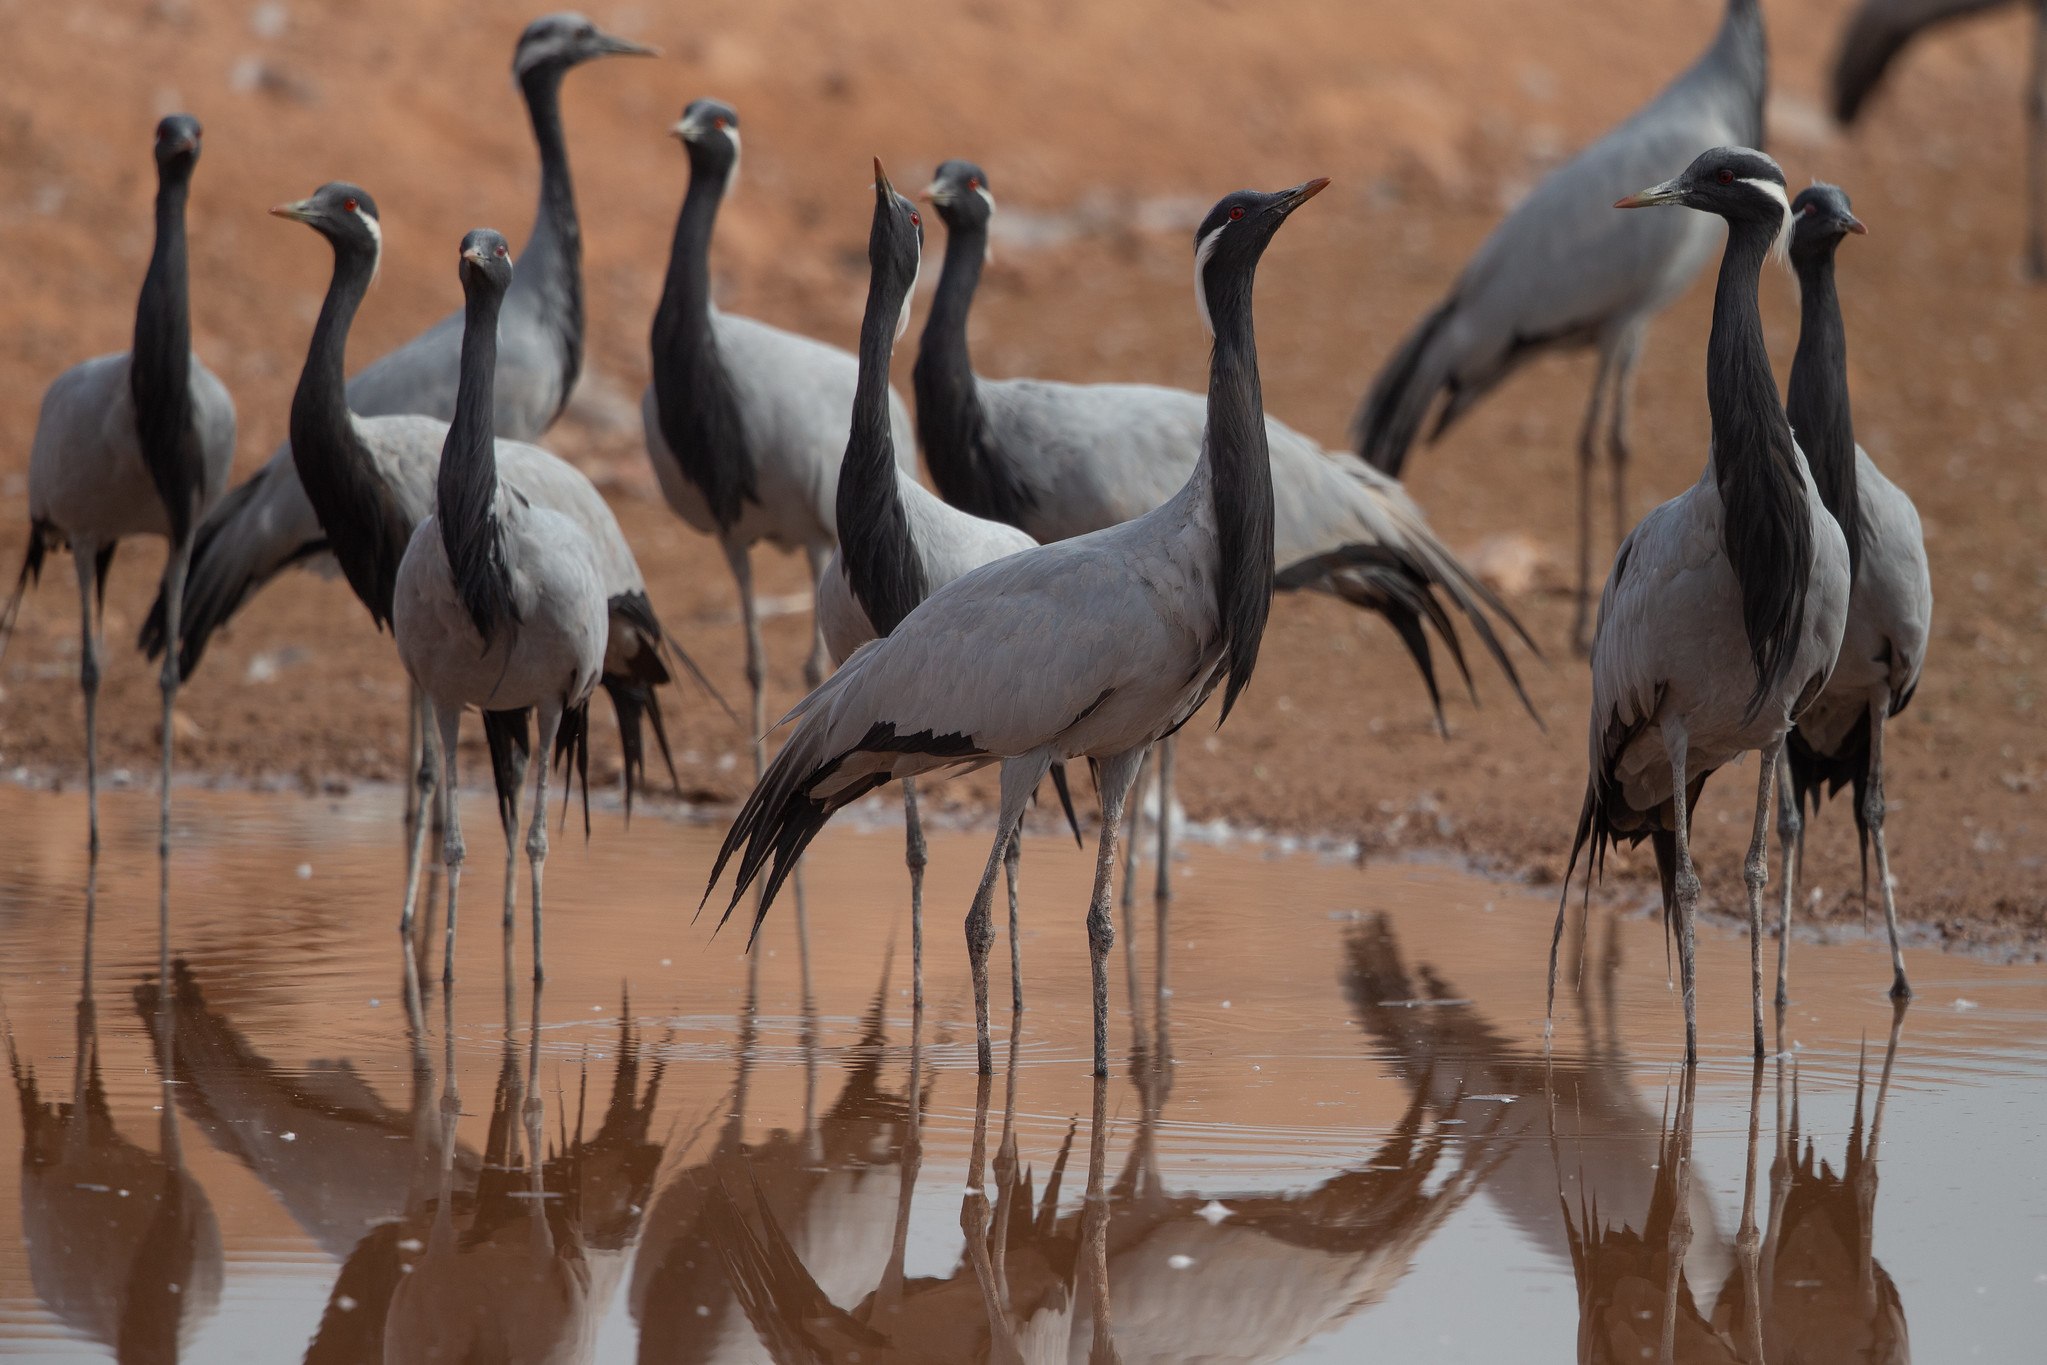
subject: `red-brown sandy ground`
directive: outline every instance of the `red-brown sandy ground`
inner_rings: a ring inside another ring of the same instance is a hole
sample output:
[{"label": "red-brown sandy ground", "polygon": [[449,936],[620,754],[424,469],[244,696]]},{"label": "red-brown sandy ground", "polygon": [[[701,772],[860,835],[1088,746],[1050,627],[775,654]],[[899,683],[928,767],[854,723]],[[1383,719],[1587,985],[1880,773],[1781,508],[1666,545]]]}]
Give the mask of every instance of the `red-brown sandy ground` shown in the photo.
[{"label": "red-brown sandy ground", "polygon": [[[1275,413],[1335,444],[1373,371],[1512,201],[1547,168],[1644,101],[1700,49],[1720,17],[1713,0],[1219,2],[700,0],[689,5],[622,4],[592,17],[665,50],[661,60],[602,62],[569,77],[565,111],[588,248],[589,357],[577,401],[548,442],[595,477],[616,505],[664,615],[729,698],[744,699],[734,592],[718,551],[672,516],[653,489],[635,407],[685,162],[664,131],[687,98],[714,93],[739,107],[747,128],[745,174],[720,223],[714,271],[722,306],[850,346],[863,298],[871,155],[907,186],[948,155],[986,165],[1004,212],[973,338],[984,374],[1202,384],[1206,345],[1188,296],[1191,221],[1222,191],[1330,175],[1336,185],[1287,226],[1261,271],[1258,311],[1265,395]],[[351,348],[363,363],[457,305],[453,244],[478,223],[524,235],[537,176],[525,115],[507,73],[513,38],[535,9],[507,3],[2,2],[0,140],[0,551],[10,575],[26,528],[26,465],[41,388],[67,364],[126,344],[150,242],[151,124],[173,108],[197,112],[208,129],[191,214],[195,344],[240,404],[239,474],[254,470],[278,442],[329,262],[320,242],[262,211],[334,177],[369,185],[382,205],[388,252]],[[2027,16],[2019,7],[1923,42],[1852,137],[1827,123],[1822,84],[1847,0],[1765,0],[1772,38],[1771,146],[1795,184],[1818,175],[1847,185],[1872,233],[1842,251],[1858,438],[1920,505],[1938,600],[1925,682],[1888,739],[1893,862],[1904,912],[1939,936],[2032,953],[2047,935],[2041,664],[2047,643],[2045,291],[2019,276]],[[1328,600],[1284,599],[1274,611],[1259,676],[1225,729],[1190,725],[1180,788],[1190,815],[1357,838],[1370,852],[1442,850],[1538,883],[1559,878],[1583,782],[1588,673],[1567,647],[1576,509],[1573,443],[1592,363],[1578,354],[1536,362],[1410,467],[1410,484],[1446,540],[1496,579],[1547,656],[1524,664],[1541,731],[1488,666],[1478,666],[1481,709],[1453,698],[1446,743],[1388,629]],[[260,596],[215,645],[181,701],[181,770],[205,779],[306,785],[400,777],[403,679],[392,650],[340,583],[293,573]],[[31,781],[76,782],[82,773],[75,592],[63,560],[29,601],[0,671],[0,766]],[[1707,446],[1702,374],[1710,289],[1700,285],[1655,327],[1638,387],[1633,515],[1695,480]],[[111,661],[100,714],[104,763],[149,780],[157,725],[154,673],[128,646],[152,596],[161,552],[138,544],[119,556],[107,602]],[[727,801],[745,789],[742,739],[719,710],[685,689],[671,706],[685,791]],[[1696,824],[1703,877],[1722,908],[1738,900],[1753,766],[1711,785]],[[768,624],[773,710],[799,696],[807,616],[798,561],[762,554],[763,594],[790,607]],[[1860,917],[1852,820],[1837,803],[1811,832],[1807,873],[1819,917]],[[1795,285],[1774,273],[1763,284],[1770,345],[1782,374],[1796,341]],[[1614,858],[1608,882],[1637,897],[1654,882],[1647,853]],[[975,802],[986,789],[967,781],[940,796]],[[597,769],[616,767],[602,723]]]}]

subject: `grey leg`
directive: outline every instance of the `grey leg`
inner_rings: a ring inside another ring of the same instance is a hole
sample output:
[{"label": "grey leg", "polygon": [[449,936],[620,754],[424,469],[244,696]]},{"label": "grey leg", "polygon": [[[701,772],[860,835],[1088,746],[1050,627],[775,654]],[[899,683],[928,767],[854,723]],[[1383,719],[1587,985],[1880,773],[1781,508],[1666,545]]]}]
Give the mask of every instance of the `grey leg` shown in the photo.
[{"label": "grey leg", "polygon": [[1628,432],[1635,377],[1643,343],[1643,329],[1637,326],[1624,334],[1618,344],[1610,403],[1609,454],[1611,478],[1613,541],[1616,551],[1630,530],[1626,481],[1627,469],[1631,456]]},{"label": "grey leg", "polygon": [[[416,685],[411,686],[408,699],[406,755],[408,762],[416,772],[422,764],[422,749],[428,745],[426,733],[420,722],[421,695]],[[414,845],[414,825],[421,821],[425,804],[419,787],[408,785],[405,796],[404,826],[408,848]],[[407,924],[410,920],[410,896],[408,892],[408,909],[404,918]]]},{"label": "grey leg", "polygon": [[461,711],[451,706],[445,712],[429,703],[429,713],[437,727],[443,766],[441,793],[445,838],[443,858],[446,874],[445,927],[443,983],[448,984],[454,981],[453,963],[456,937],[460,871],[466,854],[460,829],[457,769],[458,736]]},{"label": "grey leg", "polygon": [[1752,978],[1752,1012],[1754,1057],[1759,1060],[1766,1054],[1763,1025],[1763,981],[1761,951],[1763,902],[1767,881],[1767,850],[1774,781],[1783,746],[1781,737],[1761,753],[1751,842],[1744,866],[1749,918]]},{"label": "grey leg", "polygon": [[1780,1016],[1788,1003],[1788,959],[1791,936],[1791,919],[1795,900],[1802,850],[1803,816],[1791,781],[1788,762],[1780,760],[1778,800],[1780,842],[1782,865],[1781,881],[1779,960],[1775,1004]]},{"label": "grey leg", "polygon": [[1157,744],[1157,774],[1158,808],[1156,815],[1157,831],[1157,859],[1155,897],[1161,903],[1171,900],[1172,807],[1174,798],[1174,760],[1176,739],[1169,735]]},{"label": "grey leg", "polygon": [[[812,690],[819,686],[831,668],[830,655],[814,609],[813,614],[813,640],[811,653],[806,663],[805,674],[807,687]],[[821,580],[831,552],[816,545],[806,546],[814,603],[817,586]]]},{"label": "grey leg", "polygon": [[1019,923],[1019,892],[1021,841],[1019,828],[1012,835],[1004,856],[1004,865],[1008,896],[1008,927],[1011,962],[1013,1015],[1021,1015],[1024,1007],[1021,986]]},{"label": "grey leg", "polygon": [[906,835],[906,861],[911,881],[911,900],[913,971],[913,1010],[920,1014],[924,1006],[923,975],[923,880],[928,861],[926,841],[923,834],[917,799],[916,779],[912,777],[902,779]]},{"label": "grey leg", "polygon": [[1738,1272],[1743,1290],[1743,1316],[1740,1329],[1743,1360],[1761,1361],[1765,1359],[1759,1268],[1762,1239],[1756,1217],[1756,1191],[1758,1171],[1759,1118],[1763,1071],[1762,1060],[1757,1058],[1752,1068],[1751,1109],[1747,1137],[1746,1167],[1742,1211],[1736,1242]]},{"label": "grey leg", "polygon": [[1880,893],[1882,897],[1893,961],[1894,979],[1890,994],[1897,1001],[1910,1000],[1912,993],[1904,966],[1884,828],[1885,808],[1883,764],[1883,743],[1885,719],[1890,706],[1886,695],[1872,705],[1870,711],[1870,771],[1864,797],[1863,816],[1874,844]]},{"label": "grey leg", "polygon": [[83,693],[89,828],[89,852],[96,856],[100,848],[100,834],[97,803],[96,706],[100,682],[98,634],[95,612],[98,546],[88,541],[74,541],[72,548],[80,595],[81,625],[80,685]]},{"label": "grey leg", "polygon": [[1112,879],[1115,866],[1115,845],[1125,804],[1145,752],[1140,748],[1099,760],[1096,766],[1103,816],[1094,888],[1087,922],[1091,954],[1094,1037],[1094,1073],[1098,1078],[1107,1076],[1107,957],[1115,936],[1110,916]]},{"label": "grey leg", "polygon": [[751,692],[750,723],[755,775],[757,781],[764,772],[763,738],[766,727],[764,644],[761,635],[750,565],[750,549],[744,545],[725,546],[729,564],[737,585],[746,645],[746,676]]},{"label": "grey leg", "polygon": [[2028,106],[2028,213],[2027,268],[2034,281],[2047,281],[2047,222],[2042,219],[2047,213],[2047,4],[2036,4],[2036,28]]},{"label": "grey leg", "polygon": [[548,850],[546,827],[550,759],[562,719],[562,707],[551,702],[540,710],[538,725],[532,816],[526,843],[531,879],[532,946],[536,1009],[540,984],[544,979],[542,886],[544,865]]},{"label": "grey leg", "polygon": [[402,934],[409,935],[412,928],[430,819],[429,814],[435,789],[435,750],[431,710],[423,693],[416,686],[412,688],[408,709],[410,741],[416,740],[416,748],[408,749],[419,761],[409,793],[408,828],[409,849],[404,897],[399,928]]},{"label": "grey leg", "polygon": [[1001,808],[990,854],[965,925],[976,1005],[978,1061],[981,1076],[992,1076],[992,1052],[989,1033],[987,957],[994,935],[990,910],[994,881],[1030,796],[1050,767],[1051,755],[1042,752],[1005,761],[1001,769]]},{"label": "grey leg", "polygon": [[1578,588],[1572,630],[1572,646],[1581,654],[1589,653],[1592,634],[1591,608],[1593,475],[1596,458],[1596,444],[1603,399],[1614,364],[1614,346],[1610,343],[1601,348],[1596,372],[1578,443],[1579,467],[1579,563]]},{"label": "grey leg", "polygon": [[1681,978],[1686,1034],[1686,1067],[1696,1064],[1695,951],[1695,913],[1700,888],[1689,850],[1687,787],[1688,735],[1682,723],[1674,718],[1663,721],[1661,731],[1672,773],[1677,870],[1674,880],[1679,923],[1678,931]]},{"label": "grey leg", "polygon": [[1141,838],[1144,798],[1149,767],[1147,754],[1140,762],[1132,790],[1135,795],[1135,807],[1130,816],[1131,826],[1130,837],[1124,841],[1124,873],[1120,901],[1125,911],[1126,931],[1136,902],[1136,888],[1141,860]]},{"label": "grey leg", "polygon": [[191,554],[190,539],[171,548],[159,591],[166,608],[166,648],[159,682],[162,695],[160,822],[159,857],[168,858],[170,850],[170,817],[174,746],[174,709],[180,681],[179,658],[182,600]]}]

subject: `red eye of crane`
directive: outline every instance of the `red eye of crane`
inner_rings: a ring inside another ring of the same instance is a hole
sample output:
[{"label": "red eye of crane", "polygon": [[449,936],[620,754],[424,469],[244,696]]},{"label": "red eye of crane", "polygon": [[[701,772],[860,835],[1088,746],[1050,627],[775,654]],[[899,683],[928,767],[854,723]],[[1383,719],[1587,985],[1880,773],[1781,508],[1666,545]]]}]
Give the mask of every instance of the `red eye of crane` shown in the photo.
[{"label": "red eye of crane", "polygon": [[1230,220],[1234,221],[1239,220],[1244,216],[1244,209],[1240,206],[1236,206],[1231,208],[1229,215]]},{"label": "red eye of crane", "polygon": [[1731,169],[1723,168],[1718,173],[1717,177],[1720,184],[1725,185],[1731,184],[1735,178],[1734,172]]},{"label": "red eye of crane", "polygon": [[727,120],[724,116],[719,116],[714,119],[714,127],[719,130],[724,130],[727,126]]},{"label": "red eye of crane", "polygon": [[499,258],[505,258],[508,254],[508,248],[503,244],[499,244],[494,249],[495,256]]},{"label": "red eye of crane", "polygon": [[912,210],[909,215],[909,220],[913,226],[921,226],[921,217],[917,211]]},{"label": "red eye of crane", "polygon": [[358,208],[358,201],[353,197],[344,198],[343,204],[344,210],[350,212],[355,212]]},{"label": "red eye of crane", "polygon": [[969,190],[978,190],[980,187],[980,181],[978,177],[970,177],[967,183]]}]

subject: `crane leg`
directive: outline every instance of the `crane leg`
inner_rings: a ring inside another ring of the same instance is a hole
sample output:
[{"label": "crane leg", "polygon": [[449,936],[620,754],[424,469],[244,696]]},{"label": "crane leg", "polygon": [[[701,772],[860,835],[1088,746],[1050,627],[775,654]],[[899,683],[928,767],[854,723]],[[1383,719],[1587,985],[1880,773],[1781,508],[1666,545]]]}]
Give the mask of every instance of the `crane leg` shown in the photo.
[{"label": "crane leg", "polygon": [[1901,1002],[1909,1000],[1913,995],[1904,966],[1884,828],[1885,806],[1883,767],[1883,744],[1885,719],[1890,707],[1887,693],[1875,701],[1870,708],[1870,769],[1864,796],[1863,818],[1874,844],[1879,888],[1882,899],[1891,948],[1894,978],[1890,993],[1892,1000]]},{"label": "crane leg", "polygon": [[1020,827],[1012,834],[1004,856],[1004,864],[1008,898],[1008,931],[1010,948],[1013,1016],[1020,1016],[1024,1008],[1021,984],[1019,921],[1019,891],[1021,842]]},{"label": "crane leg", "polygon": [[1032,792],[1050,768],[1051,755],[1042,751],[1006,761],[1001,767],[1001,806],[993,845],[965,925],[976,1006],[978,1063],[981,1076],[992,1075],[992,1052],[989,1033],[987,956],[993,940],[991,906],[994,882]]},{"label": "crane leg", "polygon": [[1156,814],[1157,862],[1155,885],[1155,899],[1162,904],[1172,898],[1171,877],[1172,825],[1173,818],[1175,737],[1169,735],[1157,744],[1157,776],[1158,806]]},{"label": "crane leg", "polygon": [[2036,5],[2036,27],[2028,105],[2028,223],[2027,266],[2030,277],[2036,282],[2047,281],[2047,4]]},{"label": "crane leg", "polygon": [[160,817],[159,826],[159,858],[168,858],[170,850],[171,787],[174,753],[174,711],[180,680],[179,659],[182,601],[191,555],[190,536],[181,544],[173,546],[168,556],[160,590],[166,609],[166,648],[159,681],[162,698]]},{"label": "crane leg", "polygon": [[1115,846],[1124,806],[1146,751],[1141,748],[1097,760],[1096,773],[1102,808],[1102,826],[1095,881],[1087,922],[1091,954],[1094,1039],[1094,1073],[1098,1078],[1107,1076],[1107,957],[1115,939],[1111,914],[1111,887],[1115,865]]},{"label": "crane leg", "polygon": [[562,707],[555,702],[541,708],[538,725],[532,816],[526,842],[531,881],[533,979],[536,992],[544,979],[542,887],[543,871],[548,851],[546,824],[550,760],[562,720]]},{"label": "crane leg", "polygon": [[923,976],[923,878],[928,862],[927,847],[921,824],[915,777],[906,777],[902,781],[906,836],[906,861],[911,881],[911,921],[913,968],[913,1012],[921,1015],[924,1005]]},{"label": "crane leg", "polygon": [[1672,774],[1674,826],[1677,862],[1673,886],[1678,914],[1678,942],[1686,1038],[1686,1063],[1688,1068],[1696,1064],[1695,945],[1695,914],[1700,887],[1690,856],[1687,802],[1688,735],[1681,720],[1666,717],[1660,728]]},{"label": "crane leg", "polygon": [[443,858],[446,874],[445,925],[443,985],[453,983],[460,872],[466,853],[460,828],[457,771],[460,708],[450,707],[445,711],[429,702],[428,714],[437,728],[443,767],[441,791],[445,837]]},{"label": "crane leg", "polygon": [[742,545],[727,545],[728,561],[737,585],[745,637],[746,656],[745,671],[751,694],[751,738],[756,782],[764,773],[763,737],[765,730],[765,662],[750,562],[750,549]]},{"label": "crane leg", "polygon": [[1782,864],[1780,896],[1780,943],[1775,1005],[1780,1015],[1788,1004],[1788,959],[1791,936],[1791,918],[1794,906],[1802,851],[1803,815],[1791,781],[1788,765],[1780,760],[1778,803],[1778,826]]},{"label": "crane leg", "polygon": [[1618,344],[1609,403],[1609,456],[1611,479],[1613,542],[1616,552],[1631,528],[1628,511],[1627,472],[1631,456],[1628,432],[1632,409],[1634,383],[1643,343],[1643,330],[1638,327],[1629,329]]},{"label": "crane leg", "polygon": [[1767,882],[1767,849],[1775,779],[1783,748],[1781,737],[1763,751],[1760,758],[1756,802],[1751,841],[1744,865],[1744,878],[1747,894],[1751,951],[1753,1055],[1759,1062],[1765,1055],[1763,1024],[1763,976],[1761,955],[1763,903]]},{"label": "crane leg", "polygon": [[1130,836],[1124,842],[1124,871],[1120,902],[1125,912],[1125,926],[1128,933],[1136,900],[1136,887],[1141,859],[1141,832],[1143,824],[1144,793],[1149,772],[1149,753],[1139,763],[1132,790],[1136,799],[1130,814],[1131,825]]},{"label": "crane leg", "polygon": [[1596,461],[1596,445],[1603,400],[1614,364],[1614,348],[1603,345],[1578,443],[1579,467],[1579,561],[1578,585],[1572,631],[1572,647],[1582,655],[1589,654],[1592,635],[1591,607],[1593,474]]},{"label": "crane leg", "polygon": [[[820,622],[814,608],[812,649],[805,667],[806,684],[809,690],[816,690],[832,667],[830,657]],[[816,545],[806,546],[814,603],[817,587],[821,580],[831,552]]]},{"label": "crane leg", "polygon": [[418,761],[413,780],[408,825],[409,849],[404,898],[399,929],[402,934],[410,936],[420,882],[435,785],[434,767],[436,759],[431,708],[424,694],[415,686],[412,690],[408,711],[411,720],[408,727],[417,743],[416,750],[409,750]]},{"label": "crane leg", "polygon": [[80,595],[81,627],[80,682],[84,707],[89,833],[89,853],[95,857],[101,848],[97,798],[97,753],[96,708],[100,682],[99,639],[95,613],[98,573],[98,546],[88,541],[74,540],[72,548]]}]

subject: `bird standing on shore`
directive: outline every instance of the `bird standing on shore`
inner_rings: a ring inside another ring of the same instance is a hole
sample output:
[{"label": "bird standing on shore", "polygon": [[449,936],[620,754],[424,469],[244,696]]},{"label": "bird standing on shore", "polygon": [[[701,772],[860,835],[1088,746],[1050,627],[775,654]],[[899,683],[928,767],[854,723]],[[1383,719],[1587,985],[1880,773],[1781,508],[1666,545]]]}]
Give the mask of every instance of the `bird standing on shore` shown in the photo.
[{"label": "bird standing on shore", "polygon": [[[76,564],[81,614],[80,682],[84,701],[90,851],[99,851],[96,710],[99,681],[106,574],[121,539],[139,535],[164,535],[169,543],[161,590],[172,603],[180,600],[192,557],[195,529],[226,486],[235,444],[236,414],[229,392],[192,350],[185,208],[201,147],[202,125],[190,115],[174,114],[159,121],[153,145],[157,174],[154,247],[137,306],[131,351],[86,360],[61,374],[43,394],[29,469],[30,532],[23,568],[0,620],[0,653],[5,651],[26,587],[38,581],[47,552],[68,545]],[[175,651],[162,667],[160,853],[168,855],[175,701],[182,674]],[[163,628],[176,641],[184,624],[172,609]]]},{"label": "bird standing on shore", "polygon": [[[923,225],[918,209],[896,191],[875,159],[876,202],[869,239],[870,287],[860,334],[858,377],[849,436],[835,493],[840,545],[818,583],[817,618],[834,661],[842,664],[859,646],[889,633],[934,590],[980,566],[1036,546],[1027,534],[1009,525],[976,517],[944,503],[896,463],[888,409],[890,364],[895,342],[906,327],[921,256]],[[902,780],[906,830],[906,858],[912,885],[913,1002],[922,1007],[922,879],[927,857],[912,775]],[[1004,858],[1010,908],[1013,1004],[1021,1009],[1017,908],[1018,841],[1013,839]]]},{"label": "bird standing on shore", "polygon": [[[1153,385],[1057,383],[1026,379],[992,380],[975,374],[968,346],[967,319],[985,262],[995,202],[985,170],[970,162],[952,159],[939,166],[927,193],[949,229],[944,265],[914,370],[918,423],[934,483],[946,501],[980,517],[1006,522],[1047,544],[1139,518],[1173,497],[1191,475],[1201,455],[1208,410],[1202,395]],[[1274,548],[1280,588],[1324,591],[1385,617],[1414,657],[1441,724],[1441,705],[1428,631],[1440,637],[1468,688],[1471,682],[1450,612],[1461,613],[1520,693],[1515,667],[1501,647],[1488,612],[1520,635],[1520,625],[1435,536],[1420,509],[1399,485],[1347,453],[1334,454],[1269,416],[1264,419],[1274,490]],[[1160,744],[1159,898],[1170,896],[1171,739]],[[1125,876],[1126,904],[1135,876]]]},{"label": "bird standing on shore", "polygon": [[[526,105],[539,154],[541,177],[535,218],[501,315],[494,423],[499,438],[531,442],[545,432],[566,407],[582,366],[584,331],[580,225],[561,118],[560,95],[565,74],[583,63],[609,55],[652,55],[655,50],[602,31],[580,14],[560,13],[538,18],[519,35],[512,68]],[[196,668],[211,637],[257,592],[286,568],[300,564],[331,567],[332,546],[286,441],[256,474],[228,494],[198,530],[190,579],[183,596],[185,634],[180,669],[187,676]],[[459,310],[347,381],[346,406],[360,417],[414,414],[448,421],[455,410],[463,319]],[[662,678],[607,677],[630,770],[642,763],[640,719],[645,714],[667,759],[667,746],[654,685]],[[140,637],[151,658],[164,648],[165,597],[160,593]]]},{"label": "bird standing on shore", "polygon": [[934,592],[887,636],[864,647],[792,712],[793,731],[728,831],[710,880],[713,888],[734,854],[741,853],[731,905],[766,871],[755,928],[806,845],[835,811],[891,779],[1002,762],[1001,816],[968,922],[981,1072],[991,1073],[986,964],[992,882],[1031,793],[1055,760],[1090,759],[1104,816],[1088,924],[1092,963],[1095,1072],[1107,1071],[1107,955],[1114,938],[1109,912],[1116,837],[1129,787],[1150,745],[1184,724],[1220,685],[1224,718],[1253,673],[1273,590],[1273,490],[1252,320],[1252,289],[1257,261],[1286,217],[1328,183],[1315,180],[1283,193],[1236,192],[1218,203],[1196,231],[1196,301],[1213,334],[1206,440],[1194,472],[1178,494],[1138,520],[989,563]]},{"label": "bird standing on shore", "polygon": [[1709,258],[1720,235],[1708,217],[1689,215],[1613,215],[1606,207],[1614,197],[1716,145],[1762,146],[1768,51],[1759,0],[1730,0],[1712,46],[1649,104],[1545,178],[1486,239],[1442,302],[1430,311],[1385,362],[1358,410],[1353,429],[1358,453],[1375,468],[1399,478],[1425,422],[1443,399],[1426,439],[1432,442],[1516,368],[1547,349],[1592,347],[1600,357],[1579,440],[1579,583],[1572,641],[1582,650],[1591,633],[1592,479],[1602,414],[1606,414],[1615,541],[1628,524],[1625,479],[1632,380],[1649,322],[1685,290]]},{"label": "bird standing on shore", "polygon": [[[651,331],[653,378],[641,401],[647,448],[659,486],[672,509],[692,528],[718,539],[737,584],[746,639],[746,673],[752,695],[751,728],[756,777],[762,772],[765,713],[765,659],[752,580],[751,549],[759,540],[807,554],[814,585],[836,545],[836,486],[857,384],[858,364],[852,355],[825,344],[716,309],[710,294],[709,247],[720,204],[736,179],[740,157],[739,115],[720,101],[698,98],[669,130],[683,145],[690,164],[690,182],[677,219],[668,272]],[[890,390],[887,413],[897,456],[913,465],[914,445],[908,413]],[[824,678],[825,644],[819,633],[805,675],[813,689]]]},{"label": "bird standing on shore", "polygon": [[[1707,397],[1713,431],[1706,471],[1690,489],[1652,511],[1623,541],[1605,587],[1593,647],[1589,777],[1563,890],[1588,839],[1592,844],[1587,877],[1596,876],[1609,843],[1652,841],[1662,885],[1666,924],[1677,932],[1689,1063],[1696,1058],[1694,924],[1699,888],[1690,855],[1688,816],[1708,775],[1750,750],[1761,753],[1753,833],[1745,867],[1750,925],[1755,1053],[1763,1056],[1760,940],[1772,779],[1785,736],[1825,685],[1840,650],[1849,594],[1850,566],[1846,540],[1822,499],[1779,399],[1764,340],[1758,295],[1762,265],[1792,221],[1782,171],[1772,159],[1752,149],[1725,146],[1703,153],[1679,176],[1619,200],[1620,209],[1678,205],[1723,217],[1728,225],[1707,352]],[[1551,1001],[1566,902],[1561,899],[1549,970]]]},{"label": "bird standing on shore", "polygon": [[[1901,51],[1921,34],[1948,22],[2011,6],[2019,0],[1864,0],[1845,25],[1830,79],[1834,117],[1843,125],[1853,125]],[[2025,0],[2034,11],[2035,27],[2029,90],[2026,97],[2027,141],[2027,193],[2025,255],[2027,273],[2035,281],[2047,281],[2047,5],[2037,0]]]},{"label": "bird standing on shore", "polygon": [[1804,810],[1849,784],[1863,857],[1865,902],[1869,845],[1874,841],[1878,880],[1892,952],[1894,999],[1909,999],[1884,832],[1883,748],[1886,723],[1910,702],[1923,669],[1932,612],[1930,574],[1919,516],[1911,498],[1885,477],[1855,439],[1847,378],[1845,333],[1835,281],[1835,252],[1846,235],[1866,232],[1839,187],[1817,183],[1794,198],[1790,257],[1800,283],[1801,329],[1787,388],[1786,411],[1822,498],[1847,539],[1852,580],[1842,645],[1831,678],[1785,741],[1787,769],[1779,806],[1783,869],[1776,1005],[1787,1004],[1790,922],[1802,852]]},{"label": "bird standing on shore", "polygon": [[488,713],[539,714],[532,810],[526,846],[531,873],[534,977],[542,978],[542,872],[547,851],[547,784],[551,758],[564,725],[574,737],[587,729],[587,703],[603,668],[609,612],[594,546],[577,522],[499,482],[492,414],[498,315],[513,273],[508,245],[498,233],[478,228],[462,239],[460,271],[466,302],[460,389],[438,468],[435,510],[414,529],[395,576],[392,630],[402,661],[427,703],[426,719],[438,735],[442,760],[447,880],[444,979],[452,979],[460,869],[465,854],[458,813],[457,752],[461,714],[468,705]]}]

